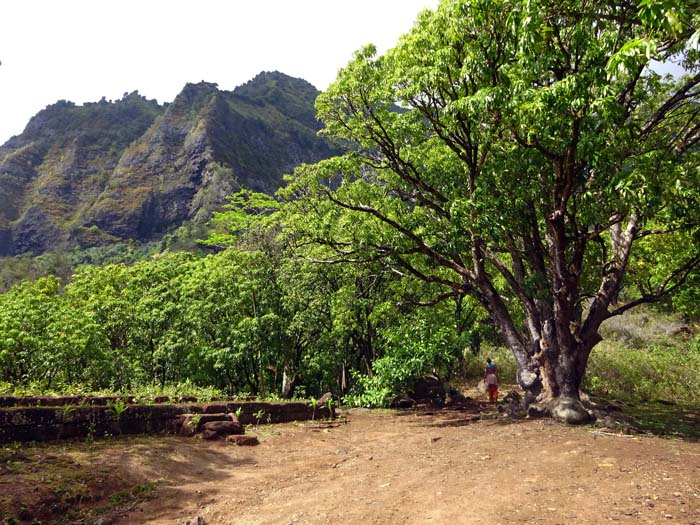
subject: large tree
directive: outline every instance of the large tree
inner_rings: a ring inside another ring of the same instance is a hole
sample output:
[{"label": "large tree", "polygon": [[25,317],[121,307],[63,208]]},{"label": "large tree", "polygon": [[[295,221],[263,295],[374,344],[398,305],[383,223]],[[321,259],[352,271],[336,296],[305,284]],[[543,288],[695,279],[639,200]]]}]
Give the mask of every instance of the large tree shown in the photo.
[{"label": "large tree", "polygon": [[[443,0],[436,11],[421,12],[413,29],[382,57],[370,45],[359,52],[316,103],[326,133],[348,149],[343,156],[300,168],[287,191],[312,219],[301,225],[312,239],[332,245],[338,261],[382,260],[398,273],[442,285],[453,294],[474,296],[489,313],[520,365],[517,379],[531,400],[562,397],[577,398],[591,350],[600,340],[600,323],[641,303],[655,301],[678,288],[698,266],[700,80],[697,46],[697,1],[619,0]],[[654,73],[654,60],[681,63],[687,74],[673,78]],[[675,246],[673,257],[664,259],[664,273],[647,270],[666,247]],[[333,223],[342,217],[342,228]]]}]

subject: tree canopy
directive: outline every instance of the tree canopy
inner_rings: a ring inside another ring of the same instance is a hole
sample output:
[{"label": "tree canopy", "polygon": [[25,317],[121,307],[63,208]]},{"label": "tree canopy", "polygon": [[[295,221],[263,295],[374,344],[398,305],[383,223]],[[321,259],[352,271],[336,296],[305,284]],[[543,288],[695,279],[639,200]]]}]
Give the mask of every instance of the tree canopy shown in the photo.
[{"label": "tree canopy", "polygon": [[[563,396],[577,398],[590,353],[599,340],[600,323],[641,303],[657,301],[696,276],[700,258],[700,158],[700,65],[698,47],[699,10],[696,1],[587,1],[443,0],[436,11],[423,11],[412,30],[382,57],[372,45],[361,49],[317,101],[318,115],[325,125],[323,132],[345,148],[345,155],[298,169],[284,193],[305,216],[293,226],[300,237],[329,246],[334,261],[380,262],[397,274],[440,285],[447,294],[474,297],[488,312],[518,361],[518,381],[532,400]],[[685,75],[664,77],[654,71],[656,61],[672,61],[684,67]]]}]

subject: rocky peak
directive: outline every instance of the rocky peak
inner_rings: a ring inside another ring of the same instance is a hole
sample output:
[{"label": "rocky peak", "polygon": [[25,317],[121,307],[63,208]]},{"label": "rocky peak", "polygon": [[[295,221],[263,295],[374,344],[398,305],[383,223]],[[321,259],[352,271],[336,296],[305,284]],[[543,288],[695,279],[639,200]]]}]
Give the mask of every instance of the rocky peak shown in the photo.
[{"label": "rocky peak", "polygon": [[225,196],[242,187],[273,193],[282,182],[282,176],[302,162],[314,162],[333,154],[332,148],[315,134],[319,128],[313,104],[318,93],[310,83],[275,72],[265,72],[230,92],[219,90],[217,84],[205,82],[187,84],[171,104],[160,105],[134,91],[115,101],[102,101],[80,105],[61,100],[33,116],[23,133],[0,147],[0,256],[65,248],[94,246],[132,239],[142,241],[155,239],[186,221],[205,221],[225,200]]}]

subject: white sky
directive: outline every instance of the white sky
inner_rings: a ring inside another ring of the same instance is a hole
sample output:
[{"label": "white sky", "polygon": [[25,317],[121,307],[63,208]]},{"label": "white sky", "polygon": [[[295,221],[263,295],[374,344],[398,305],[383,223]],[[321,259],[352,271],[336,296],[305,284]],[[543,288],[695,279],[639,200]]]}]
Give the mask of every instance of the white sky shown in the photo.
[{"label": "white sky", "polygon": [[258,72],[275,70],[308,80],[319,89],[325,89],[356,50],[368,43],[375,43],[381,52],[394,45],[399,36],[411,28],[420,9],[437,7],[437,0],[0,0],[0,145],[13,135],[21,133],[30,118],[46,106],[63,98],[78,103],[121,98],[123,93],[137,90],[143,95],[161,102],[172,101],[186,83],[204,80],[217,83],[221,89],[230,90],[254,77]]}]

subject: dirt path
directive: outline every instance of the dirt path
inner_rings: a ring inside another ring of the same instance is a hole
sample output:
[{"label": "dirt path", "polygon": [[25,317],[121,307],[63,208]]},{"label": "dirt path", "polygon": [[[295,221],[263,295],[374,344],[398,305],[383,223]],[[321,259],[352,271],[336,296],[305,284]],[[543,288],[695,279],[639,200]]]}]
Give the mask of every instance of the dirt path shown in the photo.
[{"label": "dirt path", "polygon": [[671,523],[700,525],[700,444],[646,437],[627,437],[597,433],[591,427],[571,428],[540,421],[504,424],[495,421],[469,422],[471,414],[456,412],[425,413],[349,411],[347,423],[330,429],[308,424],[261,427],[261,445],[255,448],[237,447],[223,443],[196,443],[168,438],[155,456],[141,453],[126,458],[130,468],[148,476],[162,478],[169,486],[160,489],[158,498],[144,503],[115,523],[121,525],[133,524],[176,525],[201,515],[208,524],[448,524],[526,524]]}]

